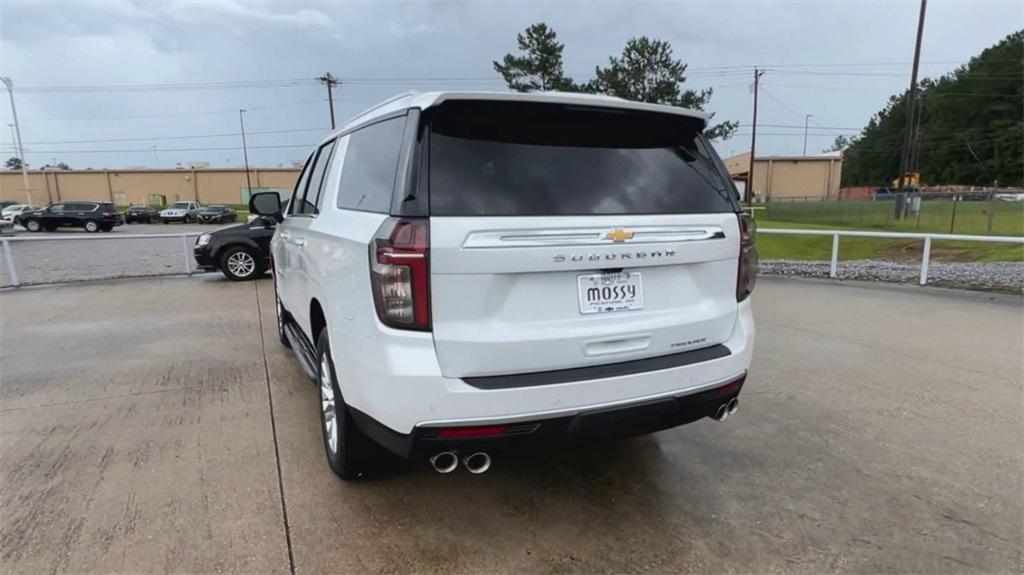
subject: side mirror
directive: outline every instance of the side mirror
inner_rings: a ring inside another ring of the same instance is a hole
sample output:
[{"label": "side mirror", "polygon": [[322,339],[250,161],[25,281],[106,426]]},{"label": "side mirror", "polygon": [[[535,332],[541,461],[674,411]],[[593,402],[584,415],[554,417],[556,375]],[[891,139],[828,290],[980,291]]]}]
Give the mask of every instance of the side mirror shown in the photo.
[{"label": "side mirror", "polygon": [[275,222],[279,222],[283,220],[280,196],[275,192],[262,192],[251,195],[249,202],[249,212],[272,218]]}]

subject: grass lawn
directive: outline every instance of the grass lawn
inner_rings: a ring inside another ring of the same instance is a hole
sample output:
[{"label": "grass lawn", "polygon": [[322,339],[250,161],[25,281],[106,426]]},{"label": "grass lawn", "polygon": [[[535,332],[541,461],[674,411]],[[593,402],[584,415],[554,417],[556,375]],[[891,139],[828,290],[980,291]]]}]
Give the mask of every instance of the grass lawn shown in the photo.
[{"label": "grass lawn", "polygon": [[[791,236],[759,234],[757,240],[758,253],[762,259],[819,260],[829,261],[831,257],[832,237]],[[840,238],[839,260],[878,259],[901,261],[920,261],[924,240],[905,240],[858,238]],[[933,241],[931,260],[936,261],[1024,261],[1024,246],[1009,244],[990,244],[975,242]],[[848,230],[863,229],[856,226],[779,221],[759,217],[756,222],[759,228]]]},{"label": "grass lawn", "polygon": [[1024,235],[1024,202],[1001,202],[967,201],[959,202],[932,200],[922,202],[919,214],[903,220],[893,220],[894,203],[890,201],[864,201],[770,202],[758,215],[772,221],[826,225],[846,229],[877,230],[929,233],[951,233],[969,235],[995,235],[1018,236]]}]

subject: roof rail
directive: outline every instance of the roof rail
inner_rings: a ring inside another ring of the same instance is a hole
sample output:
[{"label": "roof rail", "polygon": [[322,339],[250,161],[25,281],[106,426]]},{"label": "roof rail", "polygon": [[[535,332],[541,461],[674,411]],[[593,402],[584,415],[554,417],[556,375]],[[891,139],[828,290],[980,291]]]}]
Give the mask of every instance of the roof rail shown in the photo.
[{"label": "roof rail", "polygon": [[400,99],[417,95],[419,92],[415,90],[411,90],[399,94],[383,101],[357,114],[349,119],[346,124],[350,123],[380,108],[396,101]]}]

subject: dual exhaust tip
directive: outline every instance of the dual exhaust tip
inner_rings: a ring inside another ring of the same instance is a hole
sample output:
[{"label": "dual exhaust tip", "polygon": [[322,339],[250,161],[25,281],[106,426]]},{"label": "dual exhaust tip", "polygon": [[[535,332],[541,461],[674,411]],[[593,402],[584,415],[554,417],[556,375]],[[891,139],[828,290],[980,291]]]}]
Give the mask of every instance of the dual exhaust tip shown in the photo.
[{"label": "dual exhaust tip", "polygon": [[471,474],[482,474],[489,470],[491,463],[491,458],[487,452],[477,452],[467,455],[461,456],[455,451],[443,451],[429,458],[429,460],[434,470],[440,473],[445,474],[453,472],[459,465],[460,461]]},{"label": "dual exhaust tip", "polygon": [[733,397],[729,402],[721,404],[716,410],[712,418],[720,422],[725,420],[730,416],[735,414],[738,409],[738,398]]}]

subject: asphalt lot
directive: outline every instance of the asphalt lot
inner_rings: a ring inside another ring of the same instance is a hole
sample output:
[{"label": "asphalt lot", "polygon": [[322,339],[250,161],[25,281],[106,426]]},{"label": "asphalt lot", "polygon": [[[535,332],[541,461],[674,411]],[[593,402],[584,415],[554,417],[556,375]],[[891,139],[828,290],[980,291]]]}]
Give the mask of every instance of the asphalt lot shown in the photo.
[{"label": "asphalt lot", "polygon": [[[25,242],[11,242],[11,248],[20,281],[24,284],[41,284],[112,278],[182,274],[186,273],[180,238],[141,239],[133,240],[105,240],[100,238],[134,234],[195,234],[187,239],[190,249],[197,236],[204,232],[226,226],[217,224],[134,224],[118,226],[108,233],[89,234],[79,229],[61,229],[51,233],[41,232],[33,234],[19,227],[16,236],[37,238],[52,237],[62,238],[89,237],[81,241]],[[12,285],[5,261],[0,257],[0,287]]]},{"label": "asphalt lot", "polygon": [[754,296],[759,330],[755,362],[736,416],[721,424],[709,420],[620,443],[496,458],[490,473],[437,475],[424,463],[400,465],[372,481],[341,483],[323,462],[315,389],[275,336],[271,281],[233,283],[212,275],[28,288],[0,293],[0,566],[3,572],[591,572],[1021,572],[1024,567],[1024,409],[1022,405],[1024,308],[1019,298],[929,289],[778,279],[762,279]]}]

